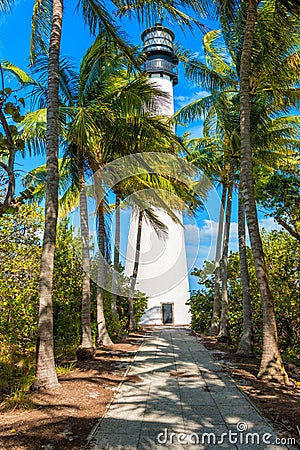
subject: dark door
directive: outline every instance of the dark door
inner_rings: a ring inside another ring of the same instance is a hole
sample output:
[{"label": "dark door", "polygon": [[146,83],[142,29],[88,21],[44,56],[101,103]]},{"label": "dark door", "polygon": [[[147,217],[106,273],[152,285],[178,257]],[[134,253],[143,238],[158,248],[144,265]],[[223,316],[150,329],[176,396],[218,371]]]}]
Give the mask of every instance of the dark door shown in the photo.
[{"label": "dark door", "polygon": [[169,303],[164,303],[166,304],[162,304],[162,308],[163,324],[169,324],[173,323],[173,304]]}]

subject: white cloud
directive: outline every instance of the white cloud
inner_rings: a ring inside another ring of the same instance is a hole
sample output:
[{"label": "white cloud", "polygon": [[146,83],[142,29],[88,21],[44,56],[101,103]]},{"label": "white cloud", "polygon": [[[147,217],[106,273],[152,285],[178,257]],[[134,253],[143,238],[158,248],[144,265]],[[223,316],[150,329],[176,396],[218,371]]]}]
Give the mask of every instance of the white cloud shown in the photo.
[{"label": "white cloud", "polygon": [[[187,256],[187,260],[189,271],[193,270],[194,267],[202,268],[205,260],[211,261],[215,259],[215,255],[218,229],[218,222],[213,220],[205,219],[202,226],[199,227],[195,224],[191,224],[185,225],[185,233]],[[238,223],[232,221],[230,230],[229,251],[238,251]],[[264,218],[259,221],[260,229],[264,228],[267,231],[282,229],[273,218]],[[197,290],[197,285],[195,283],[194,277],[191,277],[190,281],[193,288]],[[250,246],[248,231],[247,232],[247,245]]]},{"label": "white cloud", "polygon": [[273,230],[282,230],[282,227],[276,222],[274,218],[270,217],[266,218],[264,218],[259,220],[259,225],[260,229],[264,228],[267,232],[269,232]]},{"label": "white cloud", "polygon": [[199,227],[195,224],[188,224],[184,227],[186,242],[193,243],[197,240],[199,239],[200,231]]},{"label": "white cloud", "polygon": [[[200,267],[203,263],[204,260],[214,260],[215,256],[218,230],[218,222],[213,220],[205,219],[203,226],[199,228],[196,224],[189,224],[185,226],[185,239],[188,258],[188,263],[189,267],[196,266]],[[230,230],[229,251],[238,251],[238,224],[232,221]]]},{"label": "white cloud", "polygon": [[201,91],[197,90],[199,91],[194,92],[189,95],[179,95],[174,97],[174,99],[176,102],[176,108],[179,109],[199,99],[207,96],[211,94],[207,91]]},{"label": "white cloud", "polygon": [[211,92],[203,90],[199,91],[197,91],[195,95],[198,97],[196,98],[203,98],[208,96],[211,95]]}]

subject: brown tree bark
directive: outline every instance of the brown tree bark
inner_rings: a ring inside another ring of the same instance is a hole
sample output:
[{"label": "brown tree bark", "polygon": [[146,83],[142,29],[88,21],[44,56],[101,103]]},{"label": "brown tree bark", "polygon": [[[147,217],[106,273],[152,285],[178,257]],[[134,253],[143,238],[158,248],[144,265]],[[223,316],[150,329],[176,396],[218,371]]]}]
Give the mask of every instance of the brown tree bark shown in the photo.
[{"label": "brown tree bark", "polygon": [[213,313],[210,327],[209,332],[210,335],[217,335],[219,331],[220,314],[221,304],[220,288],[221,284],[221,264],[220,266],[221,258],[221,251],[223,239],[223,231],[225,203],[226,199],[227,187],[223,182],[222,187],[222,192],[220,210],[219,217],[218,230],[216,251],[215,262],[215,273],[214,296]]},{"label": "brown tree bark", "polygon": [[90,310],[91,303],[90,294],[90,265],[89,242],[89,236],[88,215],[86,193],[84,174],[83,154],[82,149],[78,145],[77,152],[78,175],[80,194],[80,214],[81,236],[82,262],[82,301],[81,324],[81,340],[80,345],[76,351],[77,357],[80,360],[92,359],[94,355],[94,350],[92,340]]},{"label": "brown tree bark", "polygon": [[278,223],[280,225],[287,231],[299,242],[300,242],[300,234],[294,229],[285,222],[282,218],[278,217],[275,218],[275,219]]},{"label": "brown tree bark", "polygon": [[228,261],[229,241],[231,220],[232,198],[233,185],[234,181],[235,160],[232,156],[231,160],[229,172],[229,178],[227,196],[226,211],[224,232],[224,236],[222,258],[222,272],[221,276],[222,284],[221,315],[220,322],[220,327],[218,337],[218,341],[223,342],[230,342],[230,335],[228,321]]},{"label": "brown tree bark", "polygon": [[142,233],[143,211],[139,211],[138,221],[137,236],[135,256],[133,271],[131,278],[130,290],[128,298],[129,316],[129,328],[133,331],[137,329],[137,325],[134,318],[134,310],[133,301],[135,288],[137,280],[138,271],[139,265],[140,255],[141,237]]},{"label": "brown tree bark", "polygon": [[63,0],[53,0],[53,8],[52,27],[50,37],[48,73],[47,114],[46,147],[46,172],[47,176],[46,187],[45,222],[40,273],[38,334],[37,347],[37,357],[36,374],[33,389],[38,389],[42,388],[49,389],[59,386],[55,366],[54,354],[53,333],[52,292],[53,279],[54,255],[56,240],[56,229],[58,213],[58,98],[59,76],[59,60],[61,36],[63,9]]},{"label": "brown tree bark", "polygon": [[[96,299],[97,319],[97,345],[113,345],[112,341],[107,330],[105,317],[104,310],[104,296],[105,274],[104,266],[101,260],[99,258],[98,273],[98,282]],[[103,256],[104,258],[104,241],[105,243],[104,217],[103,200],[101,200],[98,210],[99,234],[99,249],[100,257]]]},{"label": "brown tree bark", "polygon": [[2,204],[0,204],[0,215],[1,217],[6,210],[11,204],[14,198],[15,190],[15,180],[14,167],[16,150],[8,123],[2,109],[2,105],[0,102],[0,121],[4,130],[6,138],[8,142],[9,150],[9,154],[8,163],[6,164],[2,162],[0,163],[2,168],[7,172],[8,178],[8,186],[5,198]]},{"label": "brown tree bark", "polygon": [[14,171],[10,169],[10,167],[6,164],[0,161],[0,167],[5,171],[7,175],[9,180],[8,182],[8,186],[5,197],[2,203],[0,203],[0,217],[2,216],[10,205],[13,199],[15,182],[15,178]]},{"label": "brown tree bark", "polygon": [[120,194],[116,191],[115,210],[116,219],[115,232],[114,255],[114,272],[112,278],[113,297],[112,306],[112,315],[115,320],[119,321],[117,306],[118,295],[117,294],[117,283],[116,278],[117,278],[116,274],[118,273],[119,269],[119,265],[120,243]]},{"label": "brown tree bark", "polygon": [[245,208],[241,190],[239,188],[238,203],[238,233],[239,245],[240,267],[242,290],[243,316],[243,331],[237,351],[238,354],[249,356],[253,356],[253,332],[252,321],[251,302],[249,280],[249,276],[247,258],[246,236],[245,217]]},{"label": "brown tree bark", "polygon": [[242,51],[240,69],[240,118],[241,140],[241,184],[245,205],[246,215],[251,244],[254,260],[258,285],[262,300],[263,314],[263,351],[260,368],[258,376],[263,379],[274,380],[283,383],[288,383],[288,377],[283,365],[278,346],[277,330],[272,295],[270,288],[267,270],[259,230],[254,191],[254,184],[252,160],[250,117],[250,79],[251,71],[250,67],[251,59],[251,53],[255,29],[255,24],[257,17],[257,0],[249,0],[245,30]]}]

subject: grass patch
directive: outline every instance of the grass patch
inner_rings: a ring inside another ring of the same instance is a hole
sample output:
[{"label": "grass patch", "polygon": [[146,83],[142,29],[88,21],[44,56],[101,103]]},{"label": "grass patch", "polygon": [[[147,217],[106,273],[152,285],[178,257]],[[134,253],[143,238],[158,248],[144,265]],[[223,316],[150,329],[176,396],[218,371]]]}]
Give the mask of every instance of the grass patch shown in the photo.
[{"label": "grass patch", "polygon": [[76,366],[76,362],[72,362],[70,363],[62,363],[56,366],[56,371],[58,376],[66,375],[72,371]]},{"label": "grass patch", "polygon": [[33,352],[25,355],[23,354],[11,352],[7,349],[3,349],[0,355],[0,411],[19,409],[32,408],[32,404],[29,399],[29,391],[34,379],[35,369],[35,358]]}]

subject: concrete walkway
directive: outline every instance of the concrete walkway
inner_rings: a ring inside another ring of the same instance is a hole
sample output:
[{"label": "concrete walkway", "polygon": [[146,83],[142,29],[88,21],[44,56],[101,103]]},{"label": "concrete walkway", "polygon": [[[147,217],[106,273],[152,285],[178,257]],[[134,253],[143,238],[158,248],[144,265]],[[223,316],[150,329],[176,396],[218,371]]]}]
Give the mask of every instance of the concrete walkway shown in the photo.
[{"label": "concrete walkway", "polygon": [[88,448],[113,450],[188,449],[227,448],[232,449],[280,449],[289,448],[276,442],[276,433],[269,424],[257,411],[233,382],[222,371],[211,355],[199,341],[197,337],[191,335],[187,328],[169,328],[157,327],[155,331],[149,332],[130,369],[128,375],[133,376],[131,381],[122,384],[106,414],[91,434]]}]

